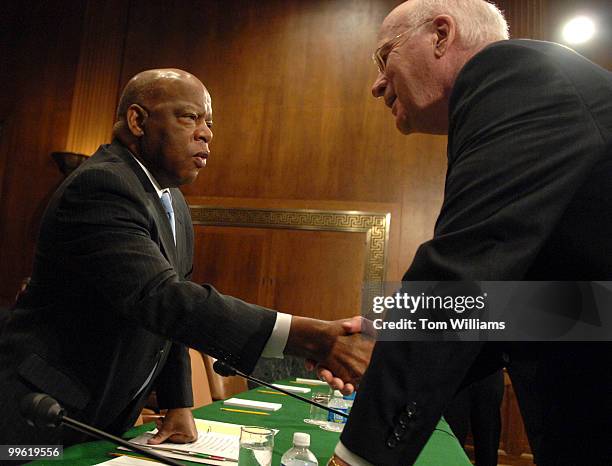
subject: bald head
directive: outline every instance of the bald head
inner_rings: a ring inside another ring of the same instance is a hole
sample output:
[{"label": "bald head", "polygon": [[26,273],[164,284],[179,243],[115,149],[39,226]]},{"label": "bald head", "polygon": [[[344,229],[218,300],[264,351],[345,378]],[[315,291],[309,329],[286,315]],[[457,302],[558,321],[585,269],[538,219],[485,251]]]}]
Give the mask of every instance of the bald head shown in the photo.
[{"label": "bald head", "polygon": [[448,130],[448,103],[456,77],[465,64],[477,53],[489,43],[508,38],[507,25],[499,10],[493,5],[483,0],[410,0],[399,5],[387,16],[380,29],[376,59],[380,71],[372,88],[373,96],[383,98],[395,118],[396,126],[403,134],[418,132],[432,134],[446,134]]},{"label": "bald head", "polygon": [[141,72],[129,80],[122,93],[117,110],[117,119],[113,129],[113,136],[124,144],[147,168],[162,187],[177,186],[194,181],[199,170],[205,166],[209,151],[208,145],[212,138],[212,109],[210,95],[200,80],[188,72],[178,69],[154,69]]},{"label": "bald head", "polygon": [[187,72],[179,69],[168,68],[166,69],[155,69],[147,70],[137,74],[129,80],[123,91],[118,104],[116,117],[117,121],[125,119],[127,110],[131,104],[138,104],[148,108],[164,100],[173,98],[173,92],[178,87],[187,85],[203,89],[206,93],[206,89],[199,79]]},{"label": "bald head", "polygon": [[399,5],[388,15],[383,24],[388,32],[398,34],[404,30],[415,27],[424,22],[439,15],[451,15],[457,24],[458,32],[458,45],[464,48],[479,50],[491,42],[508,39],[508,26],[502,13],[495,5],[484,0],[409,0]]}]

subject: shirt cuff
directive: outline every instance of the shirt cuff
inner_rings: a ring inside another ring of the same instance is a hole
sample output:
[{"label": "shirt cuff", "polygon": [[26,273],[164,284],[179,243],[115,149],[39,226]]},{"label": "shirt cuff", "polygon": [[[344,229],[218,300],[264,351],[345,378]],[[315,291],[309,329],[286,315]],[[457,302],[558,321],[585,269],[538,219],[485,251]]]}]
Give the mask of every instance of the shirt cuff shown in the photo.
[{"label": "shirt cuff", "polygon": [[353,453],[344,446],[341,441],[337,443],[334,453],[340,458],[352,466],[374,466],[373,464],[365,460],[359,456]]},{"label": "shirt cuff", "polygon": [[280,312],[277,312],[277,315],[275,324],[271,334],[262,352],[261,357],[270,358],[283,358],[285,348],[288,338],[292,319],[292,315]]}]

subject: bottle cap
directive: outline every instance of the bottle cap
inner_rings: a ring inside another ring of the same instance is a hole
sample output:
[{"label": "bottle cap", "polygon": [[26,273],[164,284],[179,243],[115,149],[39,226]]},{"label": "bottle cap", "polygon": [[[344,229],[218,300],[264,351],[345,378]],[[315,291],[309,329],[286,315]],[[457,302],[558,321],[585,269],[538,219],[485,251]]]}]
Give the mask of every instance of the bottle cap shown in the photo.
[{"label": "bottle cap", "polygon": [[338,390],[334,390],[333,395],[335,397],[343,397],[342,393]]},{"label": "bottle cap", "polygon": [[296,432],[295,432],[293,436],[293,442],[294,446],[303,447],[309,447],[310,445],[310,435],[306,433]]}]

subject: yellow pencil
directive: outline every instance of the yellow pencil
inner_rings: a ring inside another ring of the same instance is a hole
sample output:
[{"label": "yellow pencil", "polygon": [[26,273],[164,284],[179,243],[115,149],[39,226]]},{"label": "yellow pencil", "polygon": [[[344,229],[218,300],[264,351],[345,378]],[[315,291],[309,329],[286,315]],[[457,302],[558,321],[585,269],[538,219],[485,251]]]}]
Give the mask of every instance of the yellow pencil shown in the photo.
[{"label": "yellow pencil", "polygon": [[276,395],[288,396],[287,394],[270,390],[258,390],[259,393],[273,394]]},{"label": "yellow pencil", "polygon": [[228,408],[219,408],[223,411],[235,412],[242,413],[250,414],[259,415],[269,416],[270,414],[268,413],[253,411],[244,410]]}]

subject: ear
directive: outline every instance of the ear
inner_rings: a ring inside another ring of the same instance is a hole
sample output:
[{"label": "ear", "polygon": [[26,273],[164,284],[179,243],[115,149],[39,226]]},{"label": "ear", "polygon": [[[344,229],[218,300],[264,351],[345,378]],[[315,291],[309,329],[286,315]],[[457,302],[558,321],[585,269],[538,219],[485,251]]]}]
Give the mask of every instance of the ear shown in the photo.
[{"label": "ear", "polygon": [[434,51],[436,58],[441,58],[448,51],[456,36],[456,24],[453,18],[447,15],[440,15],[432,20],[435,34]]},{"label": "ear", "polygon": [[131,133],[136,137],[142,137],[144,134],[144,128],[146,120],[148,116],[147,112],[144,108],[137,104],[131,104],[128,108],[126,113],[126,117],[127,125]]}]

